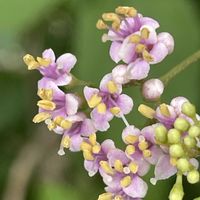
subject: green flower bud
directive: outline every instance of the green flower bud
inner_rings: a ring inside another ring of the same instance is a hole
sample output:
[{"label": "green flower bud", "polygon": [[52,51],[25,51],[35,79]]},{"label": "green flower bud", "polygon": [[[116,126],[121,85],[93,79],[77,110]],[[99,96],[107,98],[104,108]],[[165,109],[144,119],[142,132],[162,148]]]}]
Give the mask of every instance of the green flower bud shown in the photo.
[{"label": "green flower bud", "polygon": [[184,144],[189,148],[194,148],[196,146],[197,142],[193,137],[187,136],[184,138]]},{"label": "green flower bud", "polygon": [[200,197],[198,197],[193,200],[200,200]]},{"label": "green flower bud", "polygon": [[188,172],[190,168],[190,164],[188,160],[185,158],[180,158],[179,160],[178,158],[177,164],[177,168],[183,173]]},{"label": "green flower bud", "polygon": [[190,184],[195,184],[195,183],[199,182],[200,178],[199,172],[197,170],[193,170],[189,172],[187,176],[187,179]]},{"label": "green flower bud", "polygon": [[184,151],[181,145],[179,144],[174,144],[170,146],[169,151],[170,155],[175,158],[182,157],[184,155]]},{"label": "green flower bud", "polygon": [[199,127],[194,125],[195,126],[192,126],[189,130],[189,132],[188,132],[191,137],[195,137],[194,138],[199,136],[200,134],[200,128]]},{"label": "green flower bud", "polygon": [[189,102],[185,102],[182,106],[182,113],[188,116],[189,117],[193,118],[194,116],[195,118],[196,113],[196,109],[194,105]]},{"label": "green flower bud", "polygon": [[167,140],[167,130],[165,126],[161,125],[160,125],[156,127],[155,132],[155,137],[157,141],[161,143],[165,143]]},{"label": "green flower bud", "polygon": [[177,118],[174,124],[174,127],[178,130],[184,132],[188,130],[190,125],[188,121],[186,119],[182,118]]},{"label": "green flower bud", "polygon": [[180,142],[181,138],[181,134],[178,130],[174,129],[170,129],[172,130],[169,130],[167,137],[168,135],[168,142],[171,144],[175,144]]}]

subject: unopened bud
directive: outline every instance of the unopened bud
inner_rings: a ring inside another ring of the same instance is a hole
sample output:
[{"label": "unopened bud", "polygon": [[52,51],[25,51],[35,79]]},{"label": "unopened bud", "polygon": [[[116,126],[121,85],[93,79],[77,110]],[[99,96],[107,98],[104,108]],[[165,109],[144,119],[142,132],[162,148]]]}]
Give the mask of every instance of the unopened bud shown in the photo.
[{"label": "unopened bud", "polygon": [[188,116],[189,117],[193,117],[191,118],[195,117],[196,113],[196,109],[194,105],[189,102],[185,102],[182,106],[182,113]]},{"label": "unopened bud", "polygon": [[189,171],[190,167],[190,165],[189,161],[185,158],[182,158],[178,159],[177,163],[177,167],[180,171],[184,173],[188,171]]},{"label": "unopened bud", "polygon": [[161,80],[157,79],[151,79],[147,81],[143,84],[142,91],[142,93],[145,98],[146,99],[151,101],[155,101],[159,99],[163,93],[164,89],[164,85]]},{"label": "unopened bud", "polygon": [[184,139],[184,144],[189,148],[194,148],[195,147],[197,143],[195,139],[189,136],[186,136]]},{"label": "unopened bud", "polygon": [[184,151],[181,145],[179,144],[174,144],[170,146],[169,151],[171,156],[175,158],[182,157],[184,155]]},{"label": "unopened bud", "polygon": [[112,71],[112,76],[114,81],[119,84],[124,84],[129,82],[129,80],[127,76],[127,66],[125,65],[119,65],[115,67]]},{"label": "unopened bud", "polygon": [[189,172],[187,176],[187,179],[190,184],[195,184],[195,183],[199,182],[200,178],[199,172],[197,170],[193,170]]},{"label": "unopened bud", "polygon": [[174,126],[176,129],[181,131],[184,132],[188,130],[190,125],[188,121],[186,119],[182,118],[177,118],[174,124]]},{"label": "unopened bud", "polygon": [[155,136],[157,141],[161,143],[165,143],[167,140],[167,130],[165,126],[161,125],[160,124],[157,128],[156,126],[155,132]]},{"label": "unopened bud", "polygon": [[200,128],[197,126],[192,126],[189,130],[188,132],[190,136],[195,138],[196,137],[200,136]]},{"label": "unopened bud", "polygon": [[172,130],[169,130],[167,137],[168,135],[168,142],[171,144],[176,144],[180,142],[181,138],[181,134],[178,130],[174,129],[170,129]]}]

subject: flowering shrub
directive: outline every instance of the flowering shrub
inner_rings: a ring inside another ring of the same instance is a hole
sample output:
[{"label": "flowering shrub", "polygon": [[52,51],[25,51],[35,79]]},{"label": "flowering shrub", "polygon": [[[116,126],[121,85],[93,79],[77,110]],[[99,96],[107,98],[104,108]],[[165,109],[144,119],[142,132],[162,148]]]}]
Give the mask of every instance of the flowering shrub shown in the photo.
[{"label": "flowering shrub", "polygon": [[[56,59],[52,49],[48,49],[43,52],[42,57],[35,58],[28,54],[24,56],[24,61],[30,70],[38,69],[42,76],[38,83],[38,95],[40,99],[37,104],[39,108],[38,114],[33,119],[34,123],[45,122],[49,130],[62,136],[58,155],[65,155],[65,149],[75,152],[82,150],[85,168],[91,177],[97,173],[101,175],[106,186],[105,193],[99,196],[98,200],[137,200],[145,198],[148,188],[147,183],[142,179],[149,171],[151,166],[155,166],[154,175],[149,181],[154,185],[160,180],[164,180],[176,174],[177,179],[169,195],[169,200],[182,200],[184,195],[181,177],[186,176],[189,183],[194,184],[200,181],[200,177],[198,169],[199,165],[197,158],[200,154],[200,118],[194,105],[187,99],[183,97],[175,97],[169,105],[161,102],[161,97],[169,80],[200,57],[200,53],[198,52],[159,79],[147,79],[151,65],[162,62],[166,56],[172,53],[174,48],[174,39],[168,32],[156,33],[160,23],[151,18],[145,17],[132,7],[119,7],[112,13],[104,13],[97,23],[97,28],[106,31],[102,37],[102,42],[111,41],[110,52],[111,59],[118,64],[110,73],[105,75],[98,86],[78,79],[69,72],[76,65],[76,57],[68,52]],[[155,102],[155,107],[153,108],[141,103],[137,110],[149,120],[149,125],[140,130],[128,122],[125,116],[132,111],[134,104],[132,98],[123,93],[123,87],[141,85],[141,93],[145,101]],[[108,139],[99,144],[97,140],[98,133],[107,131],[110,127],[109,123],[115,116],[123,120],[125,127],[122,131],[122,139],[125,145],[123,150],[116,147],[114,141]],[[72,93],[73,89],[82,86],[82,93]]]}]

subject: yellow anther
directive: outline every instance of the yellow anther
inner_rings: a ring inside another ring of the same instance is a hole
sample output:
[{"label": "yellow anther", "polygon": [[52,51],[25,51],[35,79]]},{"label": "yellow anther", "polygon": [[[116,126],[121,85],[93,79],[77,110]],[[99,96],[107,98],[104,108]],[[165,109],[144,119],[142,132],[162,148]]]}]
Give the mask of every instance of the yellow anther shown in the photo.
[{"label": "yellow anther", "polygon": [[28,67],[28,70],[38,69],[36,68],[40,67],[40,65],[35,59],[32,55],[28,54],[24,56],[23,59],[25,63]]},{"label": "yellow anther", "polygon": [[97,144],[98,145],[94,145],[92,148],[92,152],[95,154],[98,154],[101,150],[101,146]]},{"label": "yellow anther", "polygon": [[172,166],[176,166],[177,164],[177,158],[175,158],[171,157],[170,159],[170,163]]},{"label": "yellow anther", "polygon": [[97,141],[96,134],[97,133],[94,133],[89,136],[89,140],[92,145],[96,145],[96,139]]},{"label": "yellow anther", "polygon": [[123,178],[120,182],[121,186],[124,188],[128,187],[131,183],[132,181],[131,177],[129,176],[127,176]]},{"label": "yellow anther", "polygon": [[142,104],[138,107],[138,111],[144,116],[150,119],[153,119],[155,114],[155,110],[154,110],[150,107],[147,106],[143,104]]},{"label": "yellow anther", "polygon": [[147,28],[143,28],[141,31],[141,37],[144,39],[148,39],[150,34],[150,32]]},{"label": "yellow anther", "polygon": [[68,136],[64,136],[64,138],[63,138],[61,143],[64,148],[69,148],[70,146],[70,137]]},{"label": "yellow anther", "polygon": [[60,126],[61,122],[65,119],[61,116],[57,116],[54,120],[55,123]]},{"label": "yellow anther", "polygon": [[120,21],[114,21],[112,24],[112,28],[117,31],[118,30],[120,29]]},{"label": "yellow anther", "polygon": [[136,44],[140,43],[141,39],[142,38],[138,35],[135,34],[129,37],[131,38],[129,39],[130,41],[131,42]]},{"label": "yellow anther", "polygon": [[100,19],[98,20],[96,25],[97,29],[102,30],[104,30],[108,28],[108,27],[103,20]]},{"label": "yellow anther", "polygon": [[114,200],[123,200],[123,197],[119,195],[115,196]]},{"label": "yellow anther", "polygon": [[104,13],[102,16],[103,20],[106,21],[111,21],[120,23],[120,21],[121,21],[119,16],[115,13]]},{"label": "yellow anther", "polygon": [[135,8],[131,7],[126,7],[120,6],[116,8],[115,11],[117,14],[126,15],[124,16],[131,17],[135,17],[137,14],[137,10]]},{"label": "yellow anther", "polygon": [[149,150],[147,149],[143,151],[143,156],[146,158],[148,158],[152,156],[152,152]]},{"label": "yellow anther", "polygon": [[92,108],[96,107],[102,100],[103,99],[99,96],[97,95],[99,94],[94,94],[90,99],[88,102],[89,107]]},{"label": "yellow anther", "polygon": [[128,155],[130,155],[134,154],[136,150],[135,148],[136,147],[132,145],[128,145],[126,148],[126,150],[125,150]]},{"label": "yellow anther", "polygon": [[148,51],[144,50],[142,53],[144,60],[146,60],[148,62],[153,62],[154,60],[150,53]]},{"label": "yellow anther", "polygon": [[118,115],[121,111],[119,107],[112,107],[111,109],[110,107],[110,112],[114,115]]},{"label": "yellow anther", "polygon": [[120,160],[116,160],[114,164],[114,166],[115,170],[119,172],[123,172],[123,164]]},{"label": "yellow anther", "polygon": [[100,165],[101,167],[104,171],[105,172],[110,175],[113,175],[114,173],[113,169],[112,169],[107,161],[100,161]]},{"label": "yellow anther", "polygon": [[40,66],[44,67],[48,67],[51,63],[51,60],[49,59],[38,57],[37,56],[37,60],[40,65]]},{"label": "yellow anther", "polygon": [[81,144],[81,150],[83,151],[87,150],[88,151],[92,151],[92,146],[86,142],[83,141]]},{"label": "yellow anther", "polygon": [[67,120],[62,120],[60,124],[60,126],[64,129],[70,129],[72,126],[72,122],[71,122]]},{"label": "yellow anther", "polygon": [[138,136],[132,135],[127,135],[124,140],[126,140],[124,141],[128,144],[133,144],[137,142],[138,140]]},{"label": "yellow anther", "polygon": [[134,163],[135,162],[131,162],[129,165],[129,168],[132,173],[135,174],[137,173],[139,168],[138,164]]},{"label": "yellow anther", "polygon": [[92,161],[94,160],[94,157],[90,151],[86,150],[83,151],[83,156],[85,160]]},{"label": "yellow anther", "polygon": [[135,8],[131,7],[127,15],[127,16],[131,17],[135,17],[137,14],[137,10]]},{"label": "yellow anther", "polygon": [[148,146],[148,142],[144,141],[140,141],[142,142],[139,142],[138,146],[141,151],[143,151],[147,149],[149,145]]},{"label": "yellow anther", "polygon": [[170,117],[170,112],[167,105],[163,103],[164,104],[162,104],[159,106],[161,114],[162,114],[167,117]]},{"label": "yellow anther", "polygon": [[33,122],[35,123],[39,123],[46,120],[47,118],[48,120],[51,116],[51,114],[50,113],[42,112],[40,113],[39,113],[33,118]]},{"label": "yellow anther", "polygon": [[53,111],[56,107],[56,104],[54,102],[47,100],[42,100],[38,101],[37,105],[41,108],[45,110]]},{"label": "yellow anther", "polygon": [[49,122],[47,126],[50,131],[51,131],[56,128],[56,124],[52,121],[50,123]]},{"label": "yellow anther", "polygon": [[146,46],[143,44],[137,44],[136,49],[135,49],[137,53],[141,53],[145,51],[144,50],[146,49]]},{"label": "yellow anther", "polygon": [[111,197],[113,197],[112,193],[105,193],[101,194],[98,198],[98,200],[112,200],[113,198]]},{"label": "yellow anther", "polygon": [[113,94],[117,92],[118,90],[117,86],[113,81],[109,81],[107,84],[107,88],[110,93]]},{"label": "yellow anther", "polygon": [[107,109],[106,104],[105,103],[101,103],[97,105],[97,111],[101,114],[105,114]]},{"label": "yellow anther", "polygon": [[45,100],[52,100],[53,96],[53,90],[51,89],[38,89],[37,95],[42,99]]}]

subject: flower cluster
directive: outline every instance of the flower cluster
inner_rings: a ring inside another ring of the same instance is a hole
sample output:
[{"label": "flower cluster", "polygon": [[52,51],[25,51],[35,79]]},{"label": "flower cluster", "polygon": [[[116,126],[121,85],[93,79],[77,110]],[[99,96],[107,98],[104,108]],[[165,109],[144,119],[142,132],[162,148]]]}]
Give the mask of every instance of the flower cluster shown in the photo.
[{"label": "flower cluster", "polygon": [[[196,113],[196,108],[185,97],[175,97],[169,105],[160,102],[160,98],[164,90],[164,83],[158,79],[143,80],[148,76],[151,64],[156,64],[163,61],[165,57],[173,52],[174,46],[173,37],[168,33],[156,33],[159,26],[158,22],[148,17],[143,17],[134,7],[117,7],[114,13],[104,13],[97,23],[97,28],[109,31],[101,37],[103,41],[111,41],[110,54],[112,60],[117,63],[124,62],[115,67],[111,73],[105,75],[101,81],[99,87],[94,86],[84,81],[80,81],[70,73],[76,62],[76,57],[68,52],[56,59],[53,50],[49,49],[44,51],[41,57],[35,58],[28,54],[23,59],[29,70],[38,69],[43,78],[38,81],[38,95],[41,99],[36,103],[40,110],[33,119],[34,123],[45,122],[49,130],[62,136],[58,155],[65,155],[64,148],[74,152],[80,151],[83,153],[85,169],[91,177],[99,172],[106,186],[105,192],[99,196],[98,200],[139,200],[145,197],[149,188],[143,178],[149,171],[151,166],[155,166],[155,176],[151,178],[150,182],[155,185],[157,181],[167,179],[177,173],[177,180],[169,195],[170,200],[181,200],[184,195],[182,184],[182,175],[186,176],[189,183],[193,184],[199,182],[200,178],[198,169],[199,165],[197,158],[200,154],[200,117]],[[134,104],[132,98],[123,93],[123,86],[134,85],[137,80],[141,87],[142,95],[146,101],[156,102],[157,108],[152,108],[143,104],[138,107],[138,111],[149,119],[149,126],[139,129],[127,121],[126,116],[132,111]],[[98,133],[107,131],[110,127],[109,122],[115,117],[122,119],[125,125],[122,135],[124,149],[117,148],[112,140],[108,139],[99,144],[98,139]],[[84,95],[77,93],[70,93],[70,88],[81,87]]]}]

